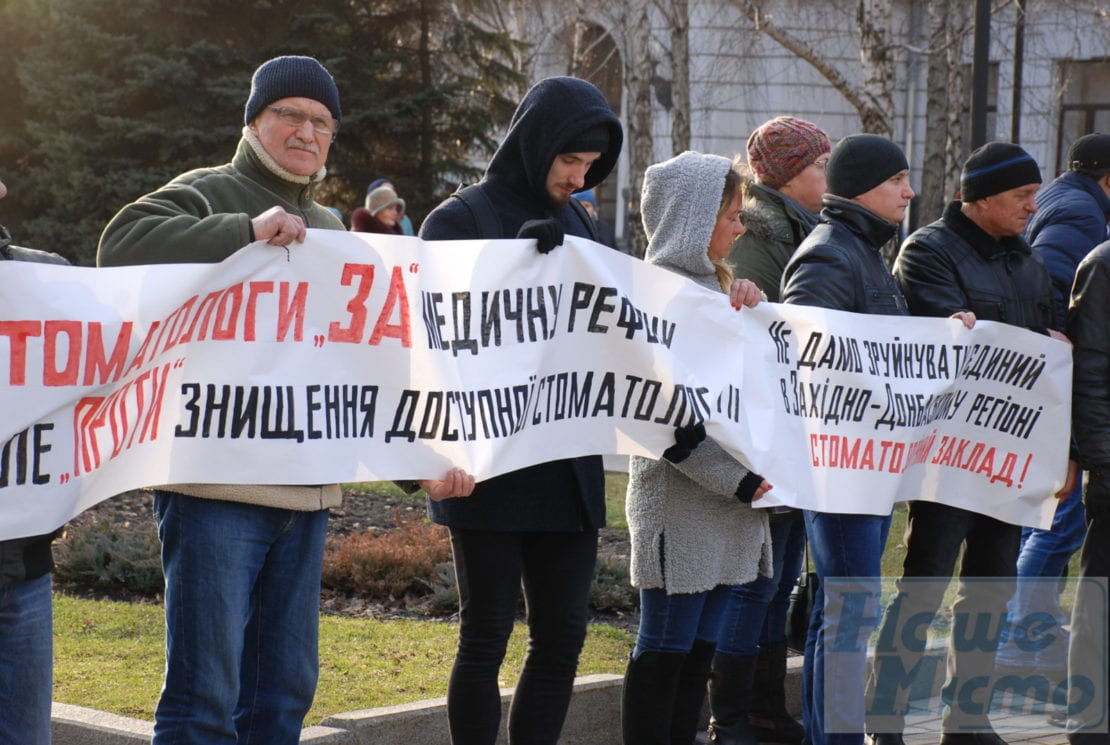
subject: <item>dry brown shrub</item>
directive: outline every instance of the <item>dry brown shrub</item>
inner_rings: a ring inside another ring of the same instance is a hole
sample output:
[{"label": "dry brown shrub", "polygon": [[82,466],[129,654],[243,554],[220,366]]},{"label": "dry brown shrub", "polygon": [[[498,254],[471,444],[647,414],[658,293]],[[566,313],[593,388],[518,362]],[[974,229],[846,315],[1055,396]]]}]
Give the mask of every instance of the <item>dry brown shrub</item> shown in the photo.
[{"label": "dry brown shrub", "polygon": [[353,533],[345,537],[329,539],[325,552],[322,579],[325,586],[341,591],[380,600],[394,600],[407,596],[423,596],[433,594],[441,577],[440,567],[451,559],[449,538],[446,528],[415,518],[403,519],[397,516],[397,527],[387,530]]}]

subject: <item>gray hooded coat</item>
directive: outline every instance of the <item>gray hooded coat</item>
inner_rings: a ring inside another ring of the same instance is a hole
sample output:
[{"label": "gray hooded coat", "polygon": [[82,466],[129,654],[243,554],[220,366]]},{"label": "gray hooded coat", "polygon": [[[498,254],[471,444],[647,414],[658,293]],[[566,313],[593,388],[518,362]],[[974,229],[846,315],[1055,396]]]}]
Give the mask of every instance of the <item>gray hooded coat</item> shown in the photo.
[{"label": "gray hooded coat", "polygon": [[[632,456],[625,509],[632,540],[631,583],[640,589],[663,588],[670,594],[704,592],[720,585],[744,584],[756,578],[757,573],[771,576],[771,544],[766,512],[739,501],[734,492],[748,470],[711,439],[706,439],[680,464]],[[688,278],[705,287],[720,290],[714,267],[707,254],[730,164],[726,158],[689,151],[646,169],[641,210],[648,241],[646,261]]]}]

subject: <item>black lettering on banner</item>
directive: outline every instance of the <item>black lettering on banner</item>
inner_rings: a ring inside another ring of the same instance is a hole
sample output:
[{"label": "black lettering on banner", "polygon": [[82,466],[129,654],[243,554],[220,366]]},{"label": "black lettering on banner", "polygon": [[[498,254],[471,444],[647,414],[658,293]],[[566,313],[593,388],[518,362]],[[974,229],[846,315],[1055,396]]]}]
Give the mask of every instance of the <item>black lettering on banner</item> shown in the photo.
[{"label": "black lettering on banner", "polygon": [[4,443],[0,451],[0,489],[12,486],[43,485],[50,483],[50,475],[43,472],[43,457],[53,449],[46,439],[46,434],[53,431],[54,423],[40,423],[17,433]]},{"label": "black lettering on banner", "polygon": [[616,287],[599,287],[585,282],[576,282],[572,290],[567,329],[568,333],[574,333],[578,313],[588,311],[589,320],[586,326],[587,333],[607,334],[612,326],[623,329],[625,339],[632,339],[641,331],[647,343],[658,343],[670,349],[676,329],[675,323],[651,315],[636,307],[630,298],[621,295]]},{"label": "black lettering on banner", "polygon": [[373,438],[378,387],[374,385],[316,385],[306,387],[307,415],[307,439],[324,439]]}]

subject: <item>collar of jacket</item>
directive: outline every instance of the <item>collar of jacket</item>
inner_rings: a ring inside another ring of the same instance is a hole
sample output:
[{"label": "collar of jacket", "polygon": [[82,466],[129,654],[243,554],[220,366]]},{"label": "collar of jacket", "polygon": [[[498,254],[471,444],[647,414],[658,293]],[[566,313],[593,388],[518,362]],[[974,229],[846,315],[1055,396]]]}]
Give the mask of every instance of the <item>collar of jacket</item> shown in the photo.
[{"label": "collar of jacket", "polygon": [[244,127],[244,136],[240,141],[232,161],[232,166],[249,179],[258,183],[289,202],[304,207],[310,206],[314,199],[316,189],[326,171],[324,167],[311,177],[298,176],[283,169],[266,154],[252,133]]},{"label": "collar of jacket", "polygon": [[749,199],[744,208],[744,223],[746,228],[765,240],[774,240],[797,245],[811,232],[818,222],[818,216],[808,211],[793,199],[773,188],[760,184],[751,184],[749,188]]},{"label": "collar of jacket", "polygon": [[953,201],[946,206],[942,220],[949,228],[970,245],[985,260],[994,260],[1013,254],[1031,255],[1031,250],[1021,235],[1007,236],[997,241],[984,231],[972,220],[962,212],[960,201]]},{"label": "collar of jacket", "polygon": [[1058,178],[1059,181],[1072,187],[1090,194],[1098,206],[1110,221],[1110,198],[1096,180],[1084,175],[1071,171],[1067,171]]},{"label": "collar of jacket", "polygon": [[897,234],[898,226],[889,223],[873,212],[858,203],[831,196],[825,196],[823,200],[824,206],[821,213],[821,221],[841,223],[877,251]]}]

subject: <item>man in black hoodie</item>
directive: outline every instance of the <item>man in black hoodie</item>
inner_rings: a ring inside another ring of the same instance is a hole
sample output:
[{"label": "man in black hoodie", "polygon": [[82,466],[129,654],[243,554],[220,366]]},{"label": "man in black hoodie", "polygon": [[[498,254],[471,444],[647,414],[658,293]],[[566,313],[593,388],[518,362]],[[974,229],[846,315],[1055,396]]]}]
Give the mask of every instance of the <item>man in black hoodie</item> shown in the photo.
[{"label": "man in black hoodie", "polygon": [[[498,674],[517,611],[522,584],[526,601],[529,649],[509,714],[509,741],[514,745],[556,744],[567,709],[588,619],[588,601],[596,557],[598,529],[604,524],[604,476],[600,455],[541,463],[480,482],[469,499],[428,503],[432,520],[450,528],[460,595],[460,640],[448,691],[448,714],[453,745],[491,745],[496,741],[501,712]],[[560,77],[541,80],[523,98],[481,181],[444,201],[428,215],[419,232],[425,240],[533,238],[542,254],[561,244],[565,234],[592,238],[589,217],[570,195],[601,183],[616,164],[623,140],[622,127],[597,87],[576,78]]]},{"label": "man in black hoodie", "polygon": [[[0,743],[24,743],[28,745],[44,745],[49,744],[52,683],[52,613],[51,572],[53,565],[51,549],[52,534],[0,541]],[[9,232],[0,224],[0,261],[23,261],[63,264],[69,263],[59,255],[12,245]],[[7,187],[0,181],[0,199],[6,195]]]}]

